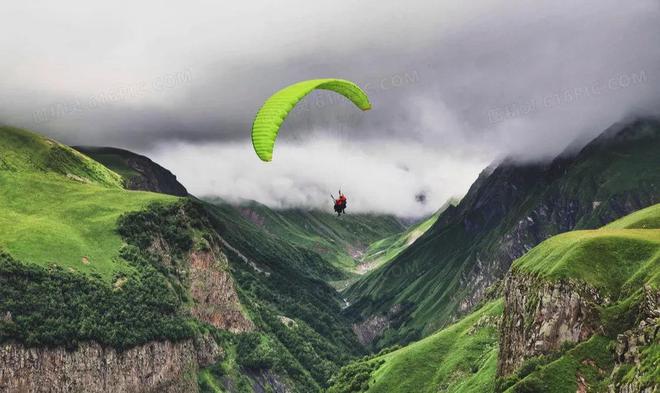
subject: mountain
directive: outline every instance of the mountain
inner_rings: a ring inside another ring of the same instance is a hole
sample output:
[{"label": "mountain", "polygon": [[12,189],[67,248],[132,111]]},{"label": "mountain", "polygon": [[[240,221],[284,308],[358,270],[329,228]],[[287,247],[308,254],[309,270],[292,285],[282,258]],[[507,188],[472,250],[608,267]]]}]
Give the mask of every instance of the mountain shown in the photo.
[{"label": "mountain", "polygon": [[[277,210],[252,202],[237,204],[166,194],[162,181],[176,182],[148,161],[140,161],[142,181],[133,184],[132,153],[112,150],[101,157],[108,166],[58,142],[24,130],[0,126],[0,391],[39,393],[130,391],[138,393],[157,392],[436,392],[651,392],[657,386],[660,255],[659,154],[660,124],[650,119],[614,127],[575,153],[564,153],[550,163],[520,164],[509,160],[484,171],[461,202],[411,226],[392,216],[352,214],[340,217],[321,211]],[[139,184],[162,192],[127,190]],[[374,270],[360,276],[362,265],[371,264]],[[354,281],[344,292],[336,290]]]},{"label": "mountain", "polygon": [[473,309],[488,292],[488,288],[502,278],[513,261],[550,236],[575,229],[595,228],[641,208],[660,202],[660,122],[646,119],[612,127],[576,153],[564,153],[549,163],[518,163],[508,160],[483,172],[458,205],[447,209],[430,229],[389,263],[369,273],[347,289],[343,295],[352,303],[347,312],[356,322],[354,328],[361,336],[372,338],[371,346],[380,347],[416,340],[433,332]]},{"label": "mountain", "polygon": [[[350,252],[404,228],[393,216],[351,215],[339,218],[320,212],[276,211],[254,204],[250,207],[200,201],[192,196],[179,197],[156,192],[130,191],[134,155],[128,152],[101,150],[114,171],[74,149],[28,131],[5,127],[0,128],[0,357],[0,391],[51,392],[87,391],[188,392],[247,391],[304,392],[321,390],[341,365],[364,353],[341,310],[346,305],[340,294],[324,280],[349,274],[342,266],[355,267]],[[150,188],[157,167],[141,172]],[[322,253],[319,244],[332,252]],[[118,153],[125,161],[110,157]]]},{"label": "mountain", "polygon": [[363,358],[344,367],[333,379],[329,393],[367,392],[405,393],[442,392],[484,393],[493,392],[653,392],[660,384],[658,341],[660,321],[660,203],[595,230],[572,231],[549,238],[514,262],[501,288],[493,293],[471,312],[449,326],[421,340],[401,348],[397,346]]},{"label": "mountain", "polygon": [[166,169],[157,164],[147,157],[122,149],[107,147],[75,146],[73,148],[97,161],[120,175],[124,178],[126,188],[133,190],[149,191],[178,196],[184,196],[188,195],[186,188],[177,180],[176,176]]},{"label": "mountain", "polygon": [[237,205],[229,204],[215,197],[207,201],[219,207],[224,207],[233,220],[239,219],[234,213],[239,213],[241,219],[252,222],[257,230],[280,238],[284,238],[302,248],[311,250],[326,259],[328,272],[320,273],[319,278],[330,280],[338,280],[351,276],[356,269],[356,264],[362,259],[370,244],[389,236],[396,236],[407,228],[400,219],[390,215],[359,214],[349,213],[339,218],[331,214],[330,205],[327,212],[299,209],[286,209],[274,210],[256,202],[248,202]]},{"label": "mountain", "polygon": [[499,339],[500,351],[497,372],[502,390],[514,392],[523,390],[562,391],[614,390],[620,392],[654,391],[660,385],[658,337],[660,322],[660,219],[660,203],[596,230],[571,231],[548,239],[516,261],[503,283],[504,310]]}]

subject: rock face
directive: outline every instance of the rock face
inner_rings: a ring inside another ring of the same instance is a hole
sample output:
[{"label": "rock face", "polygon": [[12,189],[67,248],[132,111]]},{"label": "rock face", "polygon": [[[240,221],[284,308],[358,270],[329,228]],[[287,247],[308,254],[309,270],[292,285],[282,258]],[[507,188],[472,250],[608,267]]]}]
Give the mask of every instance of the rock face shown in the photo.
[{"label": "rock face", "polygon": [[390,308],[390,309],[386,315],[374,315],[361,322],[352,325],[352,330],[356,335],[359,342],[363,345],[368,345],[381,336],[384,331],[389,328],[392,322],[392,319],[396,318],[401,312],[403,307],[399,303]]},{"label": "rock face", "polygon": [[609,300],[601,297],[597,291],[584,284],[569,281],[547,282],[531,276],[513,273],[506,278],[504,290],[505,302],[503,319],[500,328],[500,355],[498,359],[498,376],[506,376],[515,371],[526,358],[559,350],[564,342],[576,343],[586,340],[597,331],[599,325],[596,304],[608,304]]},{"label": "rock face", "polygon": [[177,180],[176,176],[147,157],[126,150],[109,147],[86,147],[76,146],[75,149],[85,154],[109,168],[123,175],[125,179],[125,186],[127,189],[149,191],[179,196],[184,196],[188,195],[186,188]]},{"label": "rock face", "polygon": [[227,260],[223,253],[208,251],[202,252],[196,251],[191,253],[189,258],[190,266],[190,292],[195,302],[191,312],[195,317],[220,329],[228,330],[234,333],[246,332],[254,330],[254,324],[243,313],[239,299],[235,289],[233,279],[226,270]]},{"label": "rock face", "polygon": [[610,392],[625,393],[652,393],[657,390],[657,386],[648,386],[643,384],[642,377],[639,367],[641,363],[641,350],[649,345],[656,345],[660,337],[660,291],[645,286],[644,291],[644,300],[640,306],[640,312],[639,323],[633,328],[617,336],[617,345],[615,349],[617,360],[613,375],[616,374],[618,369],[625,365],[634,366],[634,372],[631,379],[624,382],[618,382],[609,386]]},{"label": "rock face", "polygon": [[196,344],[189,340],[177,343],[165,342],[153,342],[121,352],[92,343],[83,344],[73,351],[68,351],[63,348],[29,348],[17,343],[5,343],[0,348],[0,393],[90,393],[113,392],[144,393],[160,392],[165,393],[193,393],[198,391],[196,373],[199,367],[209,364],[199,363],[198,359],[212,360],[221,355],[222,351],[211,338],[203,338]]},{"label": "rock face", "polygon": [[363,321],[352,326],[353,331],[356,335],[359,342],[363,345],[367,345],[377,338],[380,337],[384,330],[389,327],[389,320],[386,316],[380,315],[375,315]]}]

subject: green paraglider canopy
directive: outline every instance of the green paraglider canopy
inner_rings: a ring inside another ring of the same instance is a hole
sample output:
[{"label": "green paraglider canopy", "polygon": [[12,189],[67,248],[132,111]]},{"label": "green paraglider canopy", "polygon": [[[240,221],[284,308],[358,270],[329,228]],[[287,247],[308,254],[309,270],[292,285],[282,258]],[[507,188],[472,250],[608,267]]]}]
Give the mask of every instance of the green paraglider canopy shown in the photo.
[{"label": "green paraglider canopy", "polygon": [[299,82],[284,88],[268,98],[258,112],[253,123],[252,132],[252,141],[255,151],[262,161],[271,161],[275,141],[281,125],[290,112],[300,100],[315,89],[330,90],[338,93],[346,97],[362,110],[370,110],[371,106],[367,94],[359,87],[350,81],[338,79],[317,79]]}]

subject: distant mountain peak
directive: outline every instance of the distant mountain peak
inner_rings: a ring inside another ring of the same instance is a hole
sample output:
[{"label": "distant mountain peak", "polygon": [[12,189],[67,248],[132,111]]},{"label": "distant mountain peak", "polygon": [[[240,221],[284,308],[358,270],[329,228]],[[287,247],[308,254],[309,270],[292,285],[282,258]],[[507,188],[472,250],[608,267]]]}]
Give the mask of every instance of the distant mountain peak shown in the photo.
[{"label": "distant mountain peak", "polygon": [[188,195],[186,188],[179,182],[174,174],[145,156],[137,154],[127,150],[111,147],[75,146],[73,148],[90,157],[123,176],[125,180],[125,188],[133,190],[149,191],[178,196],[184,196]]}]

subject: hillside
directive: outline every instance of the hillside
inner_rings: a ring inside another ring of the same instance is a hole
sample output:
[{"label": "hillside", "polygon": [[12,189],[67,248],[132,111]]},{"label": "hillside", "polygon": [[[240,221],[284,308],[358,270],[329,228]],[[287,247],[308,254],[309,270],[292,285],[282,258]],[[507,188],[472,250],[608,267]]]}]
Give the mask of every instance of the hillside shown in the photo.
[{"label": "hillside", "polygon": [[641,208],[660,202],[660,123],[654,120],[639,120],[628,124],[614,126],[576,153],[564,153],[549,164],[523,164],[507,161],[484,171],[459,204],[446,210],[426,233],[389,263],[367,274],[344,292],[352,305],[347,313],[357,321],[354,329],[364,336],[373,338],[372,346],[381,347],[419,339],[448,324],[458,316],[469,312],[485,295],[488,287],[503,277],[511,262],[550,236],[575,229],[595,228]]},{"label": "hillside", "polygon": [[[26,389],[31,392],[108,391],[204,392],[269,390],[298,392],[319,391],[342,365],[365,352],[351,332],[350,321],[340,314],[345,301],[324,279],[346,276],[340,257],[352,262],[351,251],[404,228],[394,217],[353,215],[341,221],[327,213],[288,211],[280,213],[252,205],[250,215],[243,207],[203,202],[193,198],[122,189],[131,173],[121,162],[112,165],[120,174],[68,147],[28,131],[2,127],[0,138],[2,166],[0,176],[0,297],[0,390]],[[254,210],[265,220],[255,222]],[[38,361],[31,360],[36,352]]]},{"label": "hillside", "polygon": [[78,271],[99,273],[107,279],[119,271],[132,270],[129,266],[116,259],[123,243],[116,231],[116,222],[120,215],[142,209],[153,202],[170,203],[176,199],[162,195],[149,193],[128,193],[121,189],[122,179],[119,175],[87,157],[66,146],[23,130],[4,127],[0,129],[0,207],[0,247],[16,258],[45,266],[52,263]]},{"label": "hillside", "polygon": [[95,161],[71,148],[51,139],[45,138],[25,130],[0,125],[0,169],[4,174],[11,173],[23,174],[28,173],[36,173],[46,175],[58,175],[75,181],[117,188],[122,187],[122,177]]},{"label": "hillside", "polygon": [[360,263],[357,268],[359,273],[363,274],[387,263],[392,260],[411,245],[429,229],[437,220],[440,215],[450,206],[458,204],[458,201],[450,201],[433,214],[410,227],[402,233],[398,233],[384,238],[370,244],[360,259]]},{"label": "hillside", "polygon": [[[582,389],[628,393],[657,384],[657,332],[660,298],[660,205],[652,203],[658,199],[659,124],[646,121],[609,131],[574,155],[564,155],[547,165],[523,165],[507,162],[485,171],[461,202],[409,228],[392,216],[349,214],[340,218],[326,212],[272,209],[256,203],[235,204],[126,189],[133,172],[129,163],[105,156],[113,170],[69,147],[27,131],[1,127],[0,131],[0,390],[62,393],[72,391],[252,392],[368,391],[379,392],[481,392],[500,391],[573,392]],[[360,262],[378,265],[342,294],[332,287],[356,277]],[[368,349],[420,339],[414,343],[368,355]],[[626,212],[647,205],[651,206],[615,221]],[[347,308],[346,295],[358,302]],[[141,173],[153,181],[153,171]]]},{"label": "hillside", "polygon": [[176,176],[147,157],[122,149],[106,147],[75,146],[73,148],[97,161],[122,176],[124,180],[124,185],[127,189],[136,190],[157,192],[177,196],[184,196],[188,195],[186,188],[178,182]]},{"label": "hillside", "polygon": [[466,316],[456,323],[421,340],[401,348],[385,349],[377,355],[363,358],[344,367],[333,379],[334,385],[327,391],[331,393],[342,393],[368,391],[393,393],[410,392],[420,393],[427,392],[479,392],[488,393],[494,391],[498,349],[497,325],[502,313],[502,299],[488,303]]},{"label": "hillside", "polygon": [[660,226],[648,224],[660,219],[660,205],[654,205],[597,230],[569,232],[546,240],[514,263],[504,285],[505,306],[500,335],[500,356],[498,362],[498,374],[502,379],[502,388],[510,392],[529,391],[565,392],[586,389],[597,391],[614,390],[624,392],[641,391],[647,388],[651,391],[660,385],[657,327],[660,321]]},{"label": "hillside", "polygon": [[491,294],[504,297],[487,301],[449,326],[421,340],[400,348],[390,349],[347,365],[334,378],[330,392],[474,392],[546,392],[567,393],[593,391],[639,392],[646,388],[651,391],[660,384],[657,326],[660,318],[660,226],[649,223],[660,223],[660,203],[625,217],[597,230],[567,232],[546,240],[513,263],[504,288]]}]

